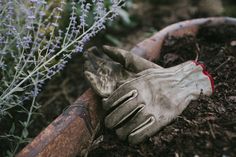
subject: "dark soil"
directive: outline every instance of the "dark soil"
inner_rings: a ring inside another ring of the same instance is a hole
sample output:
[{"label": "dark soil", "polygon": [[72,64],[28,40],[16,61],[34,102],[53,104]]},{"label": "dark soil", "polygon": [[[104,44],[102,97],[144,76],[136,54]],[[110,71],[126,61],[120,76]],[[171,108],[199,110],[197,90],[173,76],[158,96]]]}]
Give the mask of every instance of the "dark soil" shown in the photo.
[{"label": "dark soil", "polygon": [[[98,157],[102,156],[106,157],[141,156],[197,156],[226,156],[236,156],[236,115],[236,101],[235,78],[236,47],[229,45],[232,41],[236,40],[236,27],[230,27],[224,28],[202,29],[196,38],[188,36],[178,39],[170,37],[165,43],[162,52],[162,59],[156,62],[165,67],[174,65],[190,59],[195,59],[196,44],[199,45],[201,53],[199,57],[207,66],[215,81],[215,92],[213,96],[209,97],[202,97],[198,100],[191,103],[181,116],[154,136],[138,146],[131,146],[126,142],[119,141],[114,132],[107,130],[103,127],[99,136],[96,140],[97,144],[92,146],[88,156],[93,156]],[[130,49],[139,42],[150,36],[156,31],[165,26],[179,21],[204,16],[196,11],[197,1],[191,0],[186,4],[184,0],[173,1],[165,0],[150,0],[146,1],[140,0],[134,0],[133,10],[130,14],[137,18],[138,25],[134,28],[132,27],[122,26],[123,32],[114,33],[114,30],[111,31],[115,37],[119,36],[118,40],[122,42],[121,48]],[[88,84],[84,80],[82,67],[83,61],[81,54],[76,54],[72,59],[64,70],[54,78],[48,82],[39,97],[38,102],[42,107],[39,109],[40,115],[35,115],[34,122],[29,129],[29,137],[34,137],[45,127],[49,124],[69,106],[78,97],[88,88]],[[227,4],[224,15],[236,17],[235,6],[235,0],[225,0],[224,3]],[[8,141],[2,141],[0,145],[0,155],[3,150],[9,149]],[[102,33],[102,38],[98,38],[92,44],[97,43],[108,44]],[[0,127],[0,133],[11,127],[10,123],[8,127],[5,122]],[[25,117],[20,117],[20,119],[25,119]],[[217,34],[214,32],[222,32]],[[16,121],[20,121],[17,117]]]},{"label": "dark soil", "polygon": [[213,157],[217,156],[228,157],[232,157],[236,156],[236,48],[235,44],[236,38],[236,27],[232,26],[222,26],[220,27],[202,28],[196,37],[190,36],[186,36],[179,38],[170,37],[166,40],[162,49],[161,59],[157,61],[157,64],[168,67],[181,63],[187,60],[194,60],[198,52],[200,62],[201,61],[206,65],[209,72],[212,75],[215,82],[215,89],[214,93],[211,97],[201,96],[197,101],[192,101],[183,113],[169,125],[164,128],[154,136],[137,146],[131,146],[126,142],[120,141],[112,131],[106,129],[102,131],[102,135],[96,141],[97,144],[92,146],[88,156],[93,157],[129,157],[146,156],[150,157],[163,156],[174,156],[178,157],[185,156],[192,156],[196,157],[201,156]]}]

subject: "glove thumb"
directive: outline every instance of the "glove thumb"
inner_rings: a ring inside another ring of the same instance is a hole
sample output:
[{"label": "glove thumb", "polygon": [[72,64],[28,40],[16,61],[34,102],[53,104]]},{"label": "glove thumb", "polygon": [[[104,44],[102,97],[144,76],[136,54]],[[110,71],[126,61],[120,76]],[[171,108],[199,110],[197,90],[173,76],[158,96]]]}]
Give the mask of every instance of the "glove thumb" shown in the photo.
[{"label": "glove thumb", "polygon": [[121,49],[109,46],[103,46],[104,51],[110,58],[124,66],[127,70],[137,73],[150,68],[156,68],[163,69],[162,67],[155,64],[143,58],[136,55],[131,52]]}]

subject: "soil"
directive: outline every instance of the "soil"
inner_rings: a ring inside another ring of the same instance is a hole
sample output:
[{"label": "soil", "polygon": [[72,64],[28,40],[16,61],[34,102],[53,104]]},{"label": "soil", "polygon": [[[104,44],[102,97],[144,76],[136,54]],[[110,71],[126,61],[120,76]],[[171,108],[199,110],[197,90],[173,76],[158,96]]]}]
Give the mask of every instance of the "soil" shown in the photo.
[{"label": "soil", "polygon": [[[160,156],[174,156],[178,157],[185,156],[215,156],[234,157],[236,153],[236,92],[235,88],[236,68],[236,46],[231,46],[236,44],[236,28],[223,26],[223,28],[206,29],[201,29],[197,37],[186,36],[182,38],[169,38],[165,42],[162,52],[161,59],[156,62],[165,67],[169,67],[190,59],[195,59],[196,55],[196,44],[200,46],[199,60],[204,62],[207,66],[208,70],[212,75],[215,81],[215,93],[210,97],[205,97],[201,96],[198,101],[193,101],[183,113],[171,124],[167,126],[153,137],[137,146],[130,146],[127,142],[123,142],[119,140],[113,131],[102,128],[99,135],[94,144],[89,151],[88,156],[95,157],[117,157]],[[183,20],[206,16],[197,12],[196,1],[185,0],[171,1],[162,1],[151,0],[147,1],[139,0],[134,0],[133,14],[138,20],[138,25],[134,28],[123,27],[125,32],[112,32],[115,37],[119,36],[118,40],[123,44],[119,47],[129,50],[137,43],[152,35],[153,33],[170,24]],[[39,109],[41,114],[35,116],[34,121],[30,129],[30,137],[34,137],[45,127],[64,111],[67,106],[73,103],[75,99],[81,95],[89,86],[84,80],[82,67],[83,61],[81,54],[75,54],[63,72],[48,82],[39,97],[38,102],[42,107]],[[227,11],[225,15],[231,15],[235,16],[235,0],[227,0],[223,2],[228,5]],[[104,44],[108,44],[104,38],[97,38],[93,45],[99,41],[99,45]],[[10,148],[1,145],[0,152]]]},{"label": "soil", "polygon": [[208,71],[213,77],[215,84],[215,90],[213,95],[209,97],[205,96],[201,96],[197,101],[192,101],[181,115],[169,125],[164,128],[154,136],[137,146],[132,146],[125,142],[120,141],[117,137],[114,132],[104,129],[101,134],[103,134],[96,139],[96,144],[91,147],[88,156],[93,157],[125,157],[123,156],[132,157],[143,156],[147,157],[166,156],[174,156],[178,157],[185,156],[192,156],[196,157],[201,156],[211,157],[215,156],[234,157],[236,154],[236,48],[235,44],[236,38],[236,26],[220,26],[222,27],[201,28],[196,37],[190,36],[186,36],[179,38],[170,37],[165,40],[161,53],[161,57],[156,63],[164,67],[170,67],[188,60],[194,60],[198,53],[199,60],[207,66]]}]

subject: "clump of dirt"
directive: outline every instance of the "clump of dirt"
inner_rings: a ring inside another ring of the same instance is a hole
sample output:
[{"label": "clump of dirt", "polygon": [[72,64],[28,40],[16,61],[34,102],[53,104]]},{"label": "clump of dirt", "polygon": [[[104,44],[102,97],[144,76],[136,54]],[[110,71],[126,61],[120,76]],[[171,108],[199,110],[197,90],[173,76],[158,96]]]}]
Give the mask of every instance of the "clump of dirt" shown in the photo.
[{"label": "clump of dirt", "polygon": [[219,27],[205,27],[201,29],[196,37],[190,36],[185,36],[180,38],[168,37],[164,43],[161,53],[161,59],[157,61],[157,64],[167,67],[173,66],[188,60],[194,60],[197,54],[199,58],[198,60],[203,62],[212,76],[215,82],[215,89],[214,93],[211,97],[201,96],[197,101],[192,101],[181,115],[169,125],[164,128],[154,136],[137,146],[131,146],[126,142],[119,141],[114,132],[105,129],[96,144],[91,149],[88,156],[119,157],[129,157],[146,156],[150,157],[159,156],[205,156],[209,157],[216,156],[225,156],[233,157],[236,153],[236,115],[235,117],[236,109],[236,48],[234,44],[236,39],[236,26],[225,26],[227,25]]}]

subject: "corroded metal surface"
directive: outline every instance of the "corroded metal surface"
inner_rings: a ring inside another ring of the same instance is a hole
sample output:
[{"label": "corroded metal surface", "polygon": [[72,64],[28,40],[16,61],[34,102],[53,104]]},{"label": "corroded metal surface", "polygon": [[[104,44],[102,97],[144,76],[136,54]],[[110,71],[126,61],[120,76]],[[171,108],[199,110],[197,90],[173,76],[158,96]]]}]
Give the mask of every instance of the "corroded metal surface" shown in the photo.
[{"label": "corroded metal surface", "polygon": [[235,18],[225,17],[213,17],[209,18],[204,18],[189,20],[181,22],[176,23],[166,27],[149,38],[137,44],[131,51],[151,61],[152,61],[159,58],[162,45],[166,37],[171,36],[177,36],[179,37],[187,34],[195,36],[200,28],[204,26],[215,26],[225,24],[231,24],[236,25],[236,20]]},{"label": "corroded metal surface", "polygon": [[[89,89],[80,97],[76,101],[67,111],[62,114],[55,120],[43,131],[29,144],[16,156],[19,157],[75,157],[80,151],[79,155],[85,149],[89,143],[91,138],[91,134],[98,123],[100,118],[98,110],[99,110],[99,103],[98,99],[91,89]],[[199,29],[203,26],[210,25],[214,26],[224,24],[232,24],[236,25],[236,19],[227,17],[217,17],[215,18],[204,18],[192,20],[185,21],[174,24],[167,27],[158,32],[151,37],[141,42],[135,46],[132,50],[132,52],[141,56],[151,61],[159,58],[162,45],[166,37],[170,35],[177,36],[181,36],[187,34],[196,35]]]},{"label": "corroded metal surface", "polygon": [[97,113],[97,105],[99,102],[95,94],[91,90],[87,90],[83,95],[76,100],[74,104],[73,104],[62,114],[55,120],[43,131],[28,145],[16,156],[19,157],[61,157],[65,157],[76,156],[77,153],[83,151],[87,146],[91,137],[93,130],[98,123],[99,118]]}]

